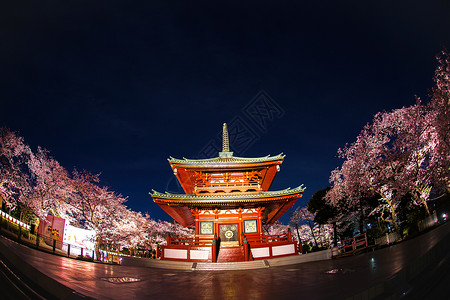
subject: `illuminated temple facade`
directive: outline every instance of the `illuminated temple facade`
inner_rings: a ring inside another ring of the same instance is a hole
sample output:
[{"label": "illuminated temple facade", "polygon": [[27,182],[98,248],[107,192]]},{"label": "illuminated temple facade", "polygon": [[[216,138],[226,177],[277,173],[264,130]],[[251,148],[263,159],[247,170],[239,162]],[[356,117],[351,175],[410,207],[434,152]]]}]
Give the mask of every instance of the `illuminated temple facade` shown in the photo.
[{"label": "illuminated temple facade", "polygon": [[276,191],[268,191],[284,159],[284,155],[269,156],[254,158],[235,157],[230,151],[227,127],[224,123],[223,128],[223,148],[217,157],[206,159],[177,159],[170,157],[168,160],[175,176],[179,181],[186,194],[161,193],[154,191],[150,194],[154,201],[177,222],[184,226],[190,226],[195,228],[195,237],[191,239],[179,239],[169,236],[167,245],[162,248],[162,259],[218,262],[225,261],[239,261],[270,258],[280,256],[297,254],[296,242],[292,241],[290,232],[283,236],[264,236],[263,231],[263,224],[272,224],[277,220],[301,197],[304,190],[303,186]]}]

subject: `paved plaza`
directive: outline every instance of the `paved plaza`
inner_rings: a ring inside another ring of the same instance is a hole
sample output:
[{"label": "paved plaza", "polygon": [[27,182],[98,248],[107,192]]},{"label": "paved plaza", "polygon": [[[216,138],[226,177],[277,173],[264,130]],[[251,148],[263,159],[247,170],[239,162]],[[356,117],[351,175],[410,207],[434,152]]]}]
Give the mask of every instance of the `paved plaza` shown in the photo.
[{"label": "paved plaza", "polygon": [[[297,299],[301,298],[314,299],[395,299],[401,297],[413,299],[421,299],[443,296],[450,281],[450,224],[445,224],[417,238],[379,250],[351,257],[251,270],[217,271],[180,270],[125,266],[86,262],[49,254],[26,247],[4,238],[0,238],[0,253],[3,264],[10,267],[21,280],[46,298],[64,299],[80,299],[92,297],[98,299]],[[21,298],[11,288],[0,296],[6,299]],[[2,272],[1,283],[6,284],[5,272]],[[37,298],[24,295],[23,298]]]}]

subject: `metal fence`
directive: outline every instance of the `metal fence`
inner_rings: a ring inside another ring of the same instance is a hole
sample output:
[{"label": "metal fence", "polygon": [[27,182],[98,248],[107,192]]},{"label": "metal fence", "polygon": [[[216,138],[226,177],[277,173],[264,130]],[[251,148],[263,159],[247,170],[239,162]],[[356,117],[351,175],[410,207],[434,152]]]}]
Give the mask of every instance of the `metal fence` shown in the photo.
[{"label": "metal fence", "polygon": [[375,245],[380,246],[384,245],[388,245],[397,241],[400,240],[400,236],[397,232],[393,232],[391,233],[387,233],[383,236],[375,240]]},{"label": "metal fence", "polygon": [[116,252],[101,250],[99,250],[99,256],[97,256],[95,250],[82,247],[78,245],[63,242],[61,238],[54,238],[44,235],[34,234],[30,232],[30,226],[12,217],[7,213],[0,211],[0,232],[9,238],[17,241],[22,244],[41,250],[52,253],[72,258],[75,258],[90,261],[100,261],[110,263],[120,263],[120,256],[124,256]]},{"label": "metal fence", "polygon": [[436,210],[434,213],[423,220],[418,222],[418,228],[420,232],[432,227],[433,226],[437,223],[438,223],[438,218],[436,212]]}]

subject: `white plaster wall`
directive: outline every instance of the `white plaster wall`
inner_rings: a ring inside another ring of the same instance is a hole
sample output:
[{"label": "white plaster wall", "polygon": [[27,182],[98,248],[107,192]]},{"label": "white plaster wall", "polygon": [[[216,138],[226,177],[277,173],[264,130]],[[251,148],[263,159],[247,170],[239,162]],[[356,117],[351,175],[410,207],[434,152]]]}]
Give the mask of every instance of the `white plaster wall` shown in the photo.
[{"label": "white plaster wall", "polygon": [[292,244],[288,245],[276,246],[272,247],[272,255],[275,256],[290,254],[294,254],[295,253],[295,249],[294,244]]},{"label": "white plaster wall", "polygon": [[164,258],[184,259],[187,259],[187,250],[183,249],[164,249]]},{"label": "white plaster wall", "polygon": [[270,255],[269,248],[270,247],[266,247],[262,248],[257,248],[251,249],[252,254],[254,258],[264,257],[268,257]]},{"label": "white plaster wall", "polygon": [[208,259],[209,251],[205,250],[190,250],[190,258],[193,259],[197,259],[206,260]]}]

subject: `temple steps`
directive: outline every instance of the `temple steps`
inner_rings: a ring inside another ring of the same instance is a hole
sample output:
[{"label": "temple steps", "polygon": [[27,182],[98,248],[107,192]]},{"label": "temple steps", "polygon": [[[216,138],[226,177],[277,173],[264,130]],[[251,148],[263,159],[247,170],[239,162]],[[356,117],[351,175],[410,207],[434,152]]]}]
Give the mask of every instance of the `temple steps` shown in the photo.
[{"label": "temple steps", "polygon": [[242,246],[238,246],[236,247],[221,247],[218,255],[217,260],[218,263],[235,262],[244,262],[245,260],[244,254],[244,250]]},{"label": "temple steps", "polygon": [[204,271],[233,270],[246,270],[255,269],[266,268],[270,267],[266,260],[257,260],[259,261],[238,262],[216,263],[203,263],[199,262],[194,264],[192,268],[194,270],[200,271]]}]

